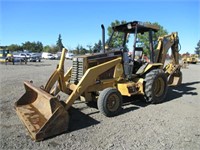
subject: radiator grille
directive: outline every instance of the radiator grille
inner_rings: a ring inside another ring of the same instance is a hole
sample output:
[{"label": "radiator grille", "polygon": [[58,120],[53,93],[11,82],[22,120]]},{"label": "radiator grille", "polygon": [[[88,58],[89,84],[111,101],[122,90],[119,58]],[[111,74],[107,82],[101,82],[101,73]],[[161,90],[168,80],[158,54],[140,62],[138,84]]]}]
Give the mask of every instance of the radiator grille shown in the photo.
[{"label": "radiator grille", "polygon": [[83,59],[79,58],[75,58],[77,59],[73,59],[72,69],[72,73],[70,83],[78,84],[78,83],[82,77],[84,73],[83,65],[84,67],[83,63]]}]

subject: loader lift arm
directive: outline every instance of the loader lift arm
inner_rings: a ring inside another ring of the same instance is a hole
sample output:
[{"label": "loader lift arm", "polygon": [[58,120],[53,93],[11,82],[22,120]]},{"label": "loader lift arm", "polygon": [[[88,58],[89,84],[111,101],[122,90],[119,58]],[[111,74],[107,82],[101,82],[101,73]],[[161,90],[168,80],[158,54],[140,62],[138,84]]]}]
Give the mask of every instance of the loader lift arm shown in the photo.
[{"label": "loader lift arm", "polygon": [[[69,91],[66,86],[65,82],[66,82],[70,79],[71,75],[72,67],[64,74],[64,69],[65,53],[68,51],[64,48],[63,48],[59,64],[58,64],[57,68],[53,73],[46,84],[44,88],[44,89],[46,92],[51,94],[52,95],[57,95],[59,91],[63,91],[65,93],[69,93]],[[57,84],[52,90],[52,87],[56,84],[54,83],[58,82],[58,86]]]},{"label": "loader lift arm", "polygon": [[93,68],[88,69],[84,75],[76,86],[72,93],[71,93],[66,101],[66,107],[64,107],[68,110],[74,102],[88,87],[92,85],[95,85],[96,80],[99,75],[113,67],[120,63],[122,59],[120,57],[115,59],[104,63],[97,66],[91,67]]}]

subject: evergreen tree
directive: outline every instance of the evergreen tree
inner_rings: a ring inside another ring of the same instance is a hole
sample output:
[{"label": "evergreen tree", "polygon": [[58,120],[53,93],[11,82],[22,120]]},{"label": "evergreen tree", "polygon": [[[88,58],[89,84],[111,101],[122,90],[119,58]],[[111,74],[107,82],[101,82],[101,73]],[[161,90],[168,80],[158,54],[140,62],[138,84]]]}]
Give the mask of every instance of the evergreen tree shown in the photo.
[{"label": "evergreen tree", "polygon": [[197,44],[197,47],[195,49],[195,53],[199,55],[200,57],[200,39]]},{"label": "evergreen tree", "polygon": [[59,51],[62,51],[62,47],[63,49],[64,47],[62,43],[61,35],[60,33],[56,44],[56,45],[59,49]]}]

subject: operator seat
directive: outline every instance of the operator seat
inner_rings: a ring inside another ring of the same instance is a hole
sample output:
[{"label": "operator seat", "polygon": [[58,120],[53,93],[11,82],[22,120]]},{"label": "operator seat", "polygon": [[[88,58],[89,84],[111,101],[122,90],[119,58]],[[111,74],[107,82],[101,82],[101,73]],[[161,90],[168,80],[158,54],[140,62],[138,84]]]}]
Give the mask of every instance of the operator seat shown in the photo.
[{"label": "operator seat", "polygon": [[135,57],[133,61],[134,61],[134,63],[133,72],[131,73],[135,74],[136,74],[136,73],[143,64],[142,55],[143,57],[143,48],[141,47],[136,47],[135,50]]}]

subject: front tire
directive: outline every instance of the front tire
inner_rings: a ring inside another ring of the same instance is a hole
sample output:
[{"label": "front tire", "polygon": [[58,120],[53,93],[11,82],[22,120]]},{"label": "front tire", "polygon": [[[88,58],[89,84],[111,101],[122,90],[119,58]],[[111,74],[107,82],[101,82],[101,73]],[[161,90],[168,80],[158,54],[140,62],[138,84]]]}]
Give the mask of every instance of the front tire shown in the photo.
[{"label": "front tire", "polygon": [[97,102],[97,106],[100,112],[104,115],[108,117],[111,117],[115,116],[119,114],[122,108],[122,98],[121,94],[117,89],[113,88],[107,88],[103,90],[100,94]]},{"label": "front tire", "polygon": [[145,76],[145,86],[144,84],[145,97],[146,101],[151,103],[153,104],[162,102],[165,98],[167,93],[168,86],[167,85],[167,79],[165,73],[160,69],[156,69],[152,70],[148,73]]}]

